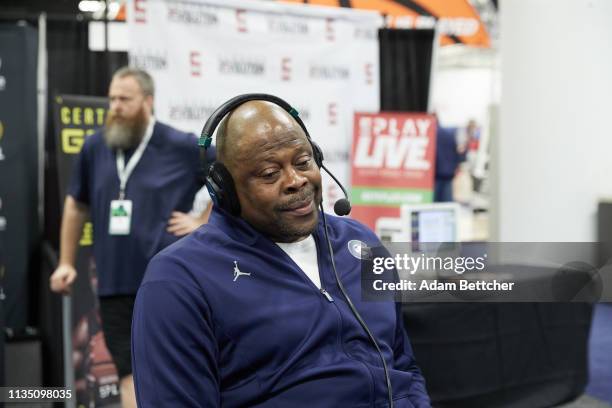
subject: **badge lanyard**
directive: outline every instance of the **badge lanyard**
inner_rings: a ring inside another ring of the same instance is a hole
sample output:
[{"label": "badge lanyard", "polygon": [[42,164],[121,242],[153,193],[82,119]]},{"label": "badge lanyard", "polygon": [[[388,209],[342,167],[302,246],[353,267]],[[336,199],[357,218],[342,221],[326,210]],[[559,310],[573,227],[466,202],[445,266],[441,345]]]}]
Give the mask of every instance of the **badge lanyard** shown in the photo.
[{"label": "badge lanyard", "polygon": [[153,118],[151,118],[143,139],[135,151],[126,165],[125,162],[125,155],[123,150],[118,150],[116,156],[117,171],[120,183],[119,196],[119,200],[124,200],[127,182],[134,169],[140,160],[152,136],[153,128],[155,122]]}]

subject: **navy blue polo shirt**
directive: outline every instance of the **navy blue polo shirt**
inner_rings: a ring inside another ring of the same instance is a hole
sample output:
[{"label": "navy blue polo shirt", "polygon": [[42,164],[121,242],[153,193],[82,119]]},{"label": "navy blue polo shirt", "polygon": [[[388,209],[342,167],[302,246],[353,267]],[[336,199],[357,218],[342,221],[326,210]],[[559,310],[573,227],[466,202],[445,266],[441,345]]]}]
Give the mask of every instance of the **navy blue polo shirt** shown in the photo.
[{"label": "navy blue polo shirt", "polygon": [[447,128],[439,126],[436,135],[436,157],[435,178],[439,180],[447,180],[452,179],[461,160],[460,154],[457,151],[456,132],[456,128]]},{"label": "navy blue polo shirt", "polygon": [[[125,199],[133,200],[133,210],[130,235],[122,236],[109,234],[110,202],[119,198],[119,181],[116,164],[116,152],[106,146],[101,130],[88,137],[74,165],[73,175],[67,193],[76,200],[89,206],[94,232],[94,253],[98,278],[98,295],[104,296],[136,294],[149,261],[157,252],[179,239],[166,231],[168,219],[173,211],[189,212],[192,207],[194,196],[202,185],[197,140],[193,134],[184,133],[157,121],[152,136],[140,160],[134,169],[127,183]],[[126,152],[126,164],[133,151]],[[214,150],[210,150],[211,159],[214,159]]]}]

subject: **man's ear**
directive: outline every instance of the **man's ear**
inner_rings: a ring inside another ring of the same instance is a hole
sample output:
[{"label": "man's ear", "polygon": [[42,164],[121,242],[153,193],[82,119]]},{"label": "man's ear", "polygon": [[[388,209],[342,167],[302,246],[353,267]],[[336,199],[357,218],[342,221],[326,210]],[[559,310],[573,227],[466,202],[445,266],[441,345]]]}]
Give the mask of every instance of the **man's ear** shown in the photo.
[{"label": "man's ear", "polygon": [[145,97],[145,103],[148,109],[150,114],[153,114],[154,103],[154,99],[152,95],[148,95],[146,96]]}]

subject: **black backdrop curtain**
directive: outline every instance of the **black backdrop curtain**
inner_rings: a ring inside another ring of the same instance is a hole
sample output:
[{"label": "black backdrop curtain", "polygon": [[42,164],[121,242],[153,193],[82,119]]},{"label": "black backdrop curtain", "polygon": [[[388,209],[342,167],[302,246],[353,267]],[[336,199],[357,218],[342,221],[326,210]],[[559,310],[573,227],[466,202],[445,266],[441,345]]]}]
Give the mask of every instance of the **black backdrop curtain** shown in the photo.
[{"label": "black backdrop curtain", "polygon": [[34,255],[35,249],[40,239],[40,227],[38,217],[38,158],[36,96],[37,48],[37,33],[35,29],[26,25],[20,25],[0,22],[0,364],[0,385],[5,386],[4,363],[4,330],[5,326],[21,330],[28,324],[29,305],[27,301],[30,291],[30,270],[36,263]]},{"label": "black backdrop curtain", "polygon": [[3,288],[0,293],[5,309],[5,323],[10,328],[23,329],[28,323],[28,305],[25,301],[29,294],[29,270],[33,265],[33,252],[40,237],[37,207],[38,187],[38,162],[36,101],[37,41],[36,30],[25,25],[7,24],[0,24],[0,199],[0,239],[6,255],[0,262],[0,281]]},{"label": "black backdrop curtain", "polygon": [[562,403],[572,400],[582,394],[588,379],[588,342],[593,305],[585,303],[407,303],[402,305],[404,322],[412,344],[417,361],[427,382],[427,389],[432,400],[432,405],[438,408],[509,407],[555,407]]},{"label": "black backdrop curtain", "polygon": [[402,111],[423,112],[427,111],[428,105],[433,48],[435,34],[433,30],[381,29],[379,33],[381,85],[381,111]]}]

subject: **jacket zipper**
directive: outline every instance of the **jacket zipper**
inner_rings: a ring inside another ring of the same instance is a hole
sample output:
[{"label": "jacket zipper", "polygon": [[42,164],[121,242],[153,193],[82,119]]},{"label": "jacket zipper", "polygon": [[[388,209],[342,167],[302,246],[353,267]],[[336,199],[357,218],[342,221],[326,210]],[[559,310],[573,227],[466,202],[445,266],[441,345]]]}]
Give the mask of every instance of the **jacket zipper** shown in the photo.
[{"label": "jacket zipper", "polygon": [[334,302],[334,300],[330,294],[323,288],[321,288],[320,291],[326,298],[330,303],[333,302]]}]

